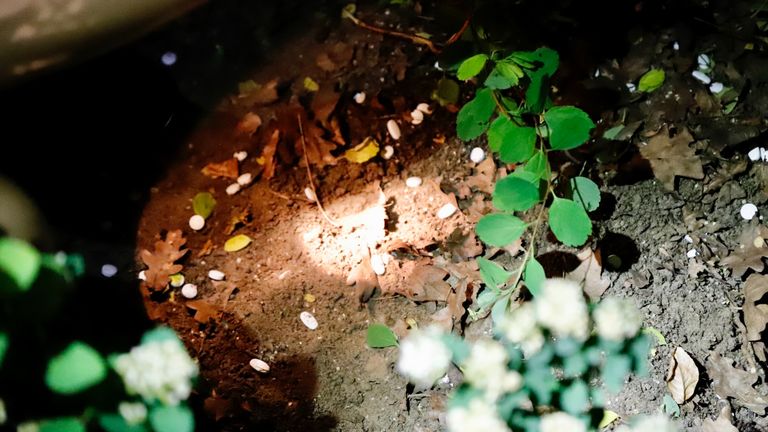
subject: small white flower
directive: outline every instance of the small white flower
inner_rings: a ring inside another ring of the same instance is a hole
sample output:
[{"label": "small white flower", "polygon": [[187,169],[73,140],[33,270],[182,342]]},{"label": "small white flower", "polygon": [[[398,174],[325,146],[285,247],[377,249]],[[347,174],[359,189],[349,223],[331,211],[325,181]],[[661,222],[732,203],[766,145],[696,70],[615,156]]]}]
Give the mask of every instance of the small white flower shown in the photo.
[{"label": "small white flower", "polygon": [[476,387],[484,389],[489,400],[494,401],[504,393],[517,391],[522,385],[522,376],[515,371],[509,371],[507,366],[508,360],[506,349],[497,341],[490,339],[484,339],[476,342],[472,347],[470,355],[463,365],[464,379]]},{"label": "small white flower", "polygon": [[606,339],[619,341],[633,337],[637,334],[642,324],[642,317],[639,311],[630,301],[611,297],[600,302],[594,313],[594,317],[597,331],[600,337]]},{"label": "small white flower", "polygon": [[587,430],[584,422],[575,417],[563,412],[555,412],[557,413],[546,414],[541,417],[540,432],[586,432]]},{"label": "small white flower", "polygon": [[125,401],[118,404],[118,411],[128,425],[134,425],[142,423],[147,419],[147,408],[142,402],[129,402]]},{"label": "small white flower", "polygon": [[545,281],[542,285],[541,294],[534,299],[537,319],[541,325],[547,328],[557,337],[572,337],[579,340],[585,340],[588,335],[589,318],[587,308],[580,285],[576,282],[564,279],[554,278]]},{"label": "small white flower", "polygon": [[475,398],[469,402],[468,406],[464,407],[457,407],[449,410],[447,416],[448,432],[506,432],[510,431],[505,422],[499,417],[494,405],[489,404],[481,399]]},{"label": "small white flower", "polygon": [[420,387],[429,387],[446,373],[450,365],[451,359],[451,352],[439,338],[440,330],[435,327],[430,327],[424,330],[415,330],[400,343],[400,350],[397,365],[397,370],[412,382]]},{"label": "small white flower", "polygon": [[502,334],[510,341],[520,345],[525,357],[530,357],[540,350],[544,343],[544,337],[537,325],[535,309],[532,303],[525,303],[513,311],[501,322],[500,327]]}]

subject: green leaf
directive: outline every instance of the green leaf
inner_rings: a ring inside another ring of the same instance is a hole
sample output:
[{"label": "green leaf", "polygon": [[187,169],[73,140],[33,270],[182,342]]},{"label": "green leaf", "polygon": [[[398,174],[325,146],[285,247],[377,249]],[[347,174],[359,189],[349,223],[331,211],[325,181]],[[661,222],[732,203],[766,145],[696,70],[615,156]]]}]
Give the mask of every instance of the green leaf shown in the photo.
[{"label": "green leaf", "polygon": [[486,87],[503,90],[518,85],[520,78],[525,75],[518,65],[505,61],[501,61],[496,63],[495,67],[489,75],[485,82]]},{"label": "green leaf", "polygon": [[493,213],[484,216],[479,220],[476,226],[476,231],[479,238],[488,245],[502,247],[514,242],[520,237],[527,227],[525,223],[514,215],[501,213]]},{"label": "green leaf", "polygon": [[476,259],[477,261],[481,277],[486,286],[494,290],[497,290],[499,286],[504,284],[508,281],[512,274],[513,273],[507,271],[501,266],[492,261],[482,257]]},{"label": "green leaf", "polygon": [[663,411],[667,414],[674,417],[679,417],[681,414],[680,408],[676,401],[669,394],[665,394],[663,400]]},{"label": "green leaf", "polygon": [[156,406],[152,408],[149,414],[149,420],[151,425],[155,432],[194,432],[194,418],[191,410],[185,405],[177,406]]},{"label": "green leaf", "polygon": [[501,291],[497,289],[495,291],[491,288],[487,288],[478,294],[476,301],[476,304],[478,308],[478,311],[484,311],[496,303],[496,302],[501,295]]},{"label": "green leaf", "polygon": [[531,72],[529,74],[530,82],[525,94],[525,105],[529,112],[536,114],[540,114],[551,102],[549,97],[550,77],[547,75],[540,72]]},{"label": "green leaf", "polygon": [[586,241],[592,230],[592,224],[583,206],[571,200],[559,198],[556,198],[552,203],[549,210],[549,222],[551,230],[559,241],[566,245],[575,247],[583,245]]},{"label": "green leaf", "polygon": [[603,138],[610,140],[613,140],[617,138],[620,132],[622,132],[625,126],[623,124],[619,124],[619,125],[613,127],[609,129],[604,131],[603,136]]},{"label": "green leaf", "polygon": [[0,332],[0,366],[1,368],[6,353],[9,345],[9,338],[7,333],[5,332]]},{"label": "green leaf", "polygon": [[638,91],[643,92],[650,93],[662,86],[665,80],[665,74],[664,70],[660,69],[651,69],[640,78],[638,85]]},{"label": "green leaf", "polygon": [[662,346],[667,344],[666,340],[663,334],[657,329],[653,327],[645,327],[642,329],[642,333],[648,335],[655,337],[656,340],[658,345]]},{"label": "green leaf", "polygon": [[578,377],[584,374],[587,370],[589,366],[584,354],[580,353],[575,354],[564,358],[563,361],[563,372],[566,377]]},{"label": "green leaf", "polygon": [[511,176],[506,176],[497,182],[493,194],[493,205],[500,210],[509,211],[524,211],[533,207],[540,199],[538,185],[535,185],[519,177]]},{"label": "green leaf", "polygon": [[499,116],[491,125],[488,131],[488,138],[489,148],[494,151],[499,153],[500,159],[506,163],[515,163],[527,161],[534,154],[536,139],[536,133],[534,128],[519,126],[505,116]]},{"label": "green leaf", "polygon": [[594,182],[587,178],[583,177],[575,177],[570,180],[570,186],[573,200],[581,205],[589,212],[596,210],[599,206],[601,197],[599,188]]},{"label": "green leaf", "polygon": [[79,341],[74,341],[66,349],[49,361],[45,376],[45,381],[48,387],[53,391],[60,394],[73,394],[78,393],[101,382],[106,376],[107,370],[105,362],[101,355],[89,345]]},{"label": "green leaf", "polygon": [[559,56],[556,51],[546,47],[541,47],[534,51],[526,52],[515,52],[511,54],[509,58],[521,66],[530,69],[535,68],[539,71],[550,76],[553,76],[559,65]]},{"label": "green leaf", "polygon": [[457,72],[457,78],[461,80],[467,80],[475,76],[480,73],[488,60],[488,56],[485,54],[477,54],[463,61],[459,68]]},{"label": "green leaf", "polygon": [[0,273],[7,275],[15,286],[2,288],[3,291],[12,292],[19,291],[24,292],[30,289],[38,275],[42,261],[41,256],[37,249],[25,241],[20,239],[4,237],[0,239]]},{"label": "green leaf", "polygon": [[603,410],[603,416],[598,426],[598,429],[602,429],[607,427],[619,418],[619,416],[616,412],[609,410]]},{"label": "green leaf", "polygon": [[459,98],[460,88],[457,82],[449,78],[443,78],[438,81],[437,87],[432,94],[432,99],[437,101],[442,107],[450,104],[456,104]]},{"label": "green leaf", "polygon": [[538,178],[542,180],[547,180],[550,174],[547,157],[544,151],[538,150],[534,154],[525,165],[524,170],[534,175]]},{"label": "green leaf", "polygon": [[194,196],[193,201],[193,209],[194,213],[201,216],[206,219],[209,217],[216,205],[216,201],[211,193],[207,192],[199,192]]},{"label": "green leaf", "polygon": [[580,414],[587,410],[589,406],[589,389],[586,383],[582,380],[576,380],[561,392],[560,398],[560,402],[563,409],[568,413],[574,415]]},{"label": "green leaf", "polygon": [[510,300],[510,296],[507,294],[499,298],[493,306],[491,310],[491,315],[492,321],[495,327],[498,327],[507,313]]},{"label": "green leaf", "polygon": [[526,264],[524,270],[524,281],[529,292],[535,297],[541,292],[541,287],[546,277],[545,272],[541,264],[533,257],[531,257]]},{"label": "green leaf", "polygon": [[457,133],[460,139],[466,141],[479,137],[488,127],[488,123],[496,108],[495,101],[493,97],[492,90],[486,88],[478,91],[473,99],[462,107],[457,116]]},{"label": "green leaf", "polygon": [[80,419],[73,417],[61,417],[63,418],[58,418],[40,421],[38,432],[85,432],[86,430],[85,426]]},{"label": "green leaf", "polygon": [[106,414],[99,416],[99,426],[107,432],[143,432],[147,431],[146,427],[142,424],[128,424],[122,416],[118,414],[110,413],[112,414]]},{"label": "green leaf", "polygon": [[469,357],[471,349],[464,339],[452,333],[442,333],[439,338],[452,353],[453,357],[453,361],[457,364],[463,363],[465,359]]},{"label": "green leaf", "polygon": [[141,344],[145,344],[153,342],[157,342],[169,340],[174,340],[180,343],[179,339],[174,330],[168,327],[160,326],[144,333],[141,339]]},{"label": "green leaf", "polygon": [[605,385],[608,390],[615,393],[621,390],[623,386],[625,378],[631,371],[631,359],[627,356],[619,354],[608,355],[602,370],[601,377]]},{"label": "green leaf", "polygon": [[559,385],[558,381],[552,374],[547,364],[545,367],[540,367],[528,368],[524,374],[524,380],[525,384],[532,392],[535,397],[534,406],[541,405],[549,405],[552,400],[552,393],[558,389]]},{"label": "green leaf", "polygon": [[385,348],[399,345],[396,336],[392,330],[386,325],[378,323],[370,324],[367,331],[367,345],[372,348]]},{"label": "green leaf", "polygon": [[560,150],[566,150],[575,148],[585,143],[590,138],[590,131],[596,126],[586,113],[580,109],[572,106],[559,106],[551,109],[544,113],[544,117],[550,131],[550,145],[553,149]]}]

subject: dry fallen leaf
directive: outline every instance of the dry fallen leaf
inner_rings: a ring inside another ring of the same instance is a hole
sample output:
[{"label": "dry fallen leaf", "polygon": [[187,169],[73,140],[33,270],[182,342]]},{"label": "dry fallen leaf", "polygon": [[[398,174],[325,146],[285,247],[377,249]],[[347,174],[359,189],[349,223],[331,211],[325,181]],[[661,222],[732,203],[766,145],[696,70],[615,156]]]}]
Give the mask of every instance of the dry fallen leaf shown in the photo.
[{"label": "dry fallen leaf", "polygon": [[752,411],[761,416],[765,414],[765,410],[768,405],[768,398],[759,394],[753,386],[758,380],[759,376],[755,373],[751,373],[745,370],[733,367],[733,360],[713,352],[708,359],[706,368],[709,376],[712,380],[715,393],[720,397],[724,399],[733,398],[736,403],[747,408]]},{"label": "dry fallen leaf", "polygon": [[236,127],[236,131],[241,134],[249,135],[253,135],[258,129],[262,123],[261,117],[256,114],[252,112],[249,112],[243,116],[243,117],[238,123]]},{"label": "dry fallen leaf", "polygon": [[345,151],[344,158],[353,163],[362,163],[366,162],[374,157],[378,154],[380,146],[376,139],[368,136],[366,139],[354,147]]},{"label": "dry fallen leaf", "polygon": [[209,255],[212,251],[214,246],[213,242],[210,238],[206,240],[206,241],[200,250],[197,254],[198,258]]},{"label": "dry fallen leaf", "polygon": [[237,179],[239,175],[239,170],[238,161],[236,158],[232,158],[225,161],[216,163],[210,163],[201,170],[203,174],[209,177],[216,178],[221,177],[233,179]]},{"label": "dry fallen leaf", "polygon": [[252,80],[245,81],[239,84],[239,93],[238,98],[241,99],[240,105],[266,105],[278,100],[277,87],[278,81],[274,79],[264,84],[259,84]]},{"label": "dry fallen leaf", "polygon": [[205,399],[204,404],[204,408],[207,413],[213,417],[215,421],[218,421],[229,413],[234,406],[231,400],[218,396],[214,391],[211,396]]},{"label": "dry fallen leaf", "polygon": [[479,255],[483,252],[483,247],[479,242],[473,229],[471,229],[466,232],[461,228],[456,228],[448,237],[445,242],[445,249],[453,255],[461,260],[467,260]]},{"label": "dry fallen leaf", "polygon": [[280,129],[275,129],[271,134],[269,139],[264,146],[262,150],[261,157],[264,161],[263,179],[270,179],[274,176],[275,168],[275,155],[280,138]]},{"label": "dry fallen leaf", "polygon": [[410,274],[405,280],[404,294],[411,299],[415,301],[446,301],[451,290],[451,286],[444,280],[448,274],[446,270],[436,267],[425,260],[416,264]]},{"label": "dry fallen leaf", "polygon": [[673,191],[675,177],[680,176],[698,179],[704,179],[703,167],[700,159],[689,145],[694,139],[685,127],[674,137],[670,139],[668,129],[666,125],[656,135],[649,139],[647,145],[639,147],[641,155],[650,162],[654,174],[667,190]]},{"label": "dry fallen leaf", "polygon": [[585,248],[576,255],[581,262],[578,267],[566,275],[566,279],[575,281],[583,285],[585,292],[591,300],[599,300],[603,293],[610,287],[611,281],[606,277],[602,277],[602,268],[594,252],[589,248]]},{"label": "dry fallen leaf", "polygon": [[729,256],[721,260],[721,264],[726,266],[732,269],[734,277],[741,277],[749,268],[760,273],[764,268],[763,257],[768,256],[768,245],[765,243],[768,238],[768,228],[761,226],[748,226],[740,237],[739,246],[733,250]]},{"label": "dry fallen leaf", "polygon": [[379,285],[378,278],[372,268],[369,255],[366,255],[358,265],[352,269],[346,281],[347,285],[351,286],[355,285],[355,296],[361,304],[367,302],[372,296]]},{"label": "dry fallen leaf", "polygon": [[747,279],[744,285],[744,296],[743,315],[746,328],[748,340],[754,342],[761,340],[761,334],[765,329],[768,322],[768,305],[760,301],[768,291],[768,275],[751,274]]},{"label": "dry fallen leaf", "polygon": [[154,251],[142,250],[140,254],[141,259],[148,267],[145,273],[147,286],[156,290],[161,290],[165,289],[169,282],[170,275],[181,272],[183,266],[174,262],[183,257],[189,250],[182,248],[186,241],[182,234],[181,230],[174,230],[167,233],[165,240],[157,241],[154,247]]},{"label": "dry fallen leaf", "polygon": [[495,185],[494,181],[497,170],[493,158],[488,157],[474,168],[474,174],[466,179],[465,183],[469,187],[488,194],[492,194],[494,190]]},{"label": "dry fallen leaf", "polygon": [[695,363],[688,353],[680,347],[677,347],[670,359],[670,363],[666,378],[667,386],[673,399],[679,404],[683,404],[692,397],[699,380],[699,371]]},{"label": "dry fallen leaf", "polygon": [[724,405],[717,420],[704,419],[702,426],[702,432],[739,432],[737,428],[733,426],[730,420],[731,416],[731,410],[729,405]]},{"label": "dry fallen leaf", "polygon": [[352,58],[354,51],[352,46],[343,42],[337,42],[325,52],[320,53],[316,58],[316,63],[324,72],[332,72],[346,65]]},{"label": "dry fallen leaf", "polygon": [[243,225],[247,225],[251,222],[252,218],[250,206],[240,209],[235,208],[227,225],[224,229],[224,234],[230,235],[238,228]]},{"label": "dry fallen leaf", "polygon": [[222,312],[217,307],[203,300],[193,300],[184,303],[186,307],[195,311],[194,319],[200,323],[207,324],[211,320],[217,320]]}]

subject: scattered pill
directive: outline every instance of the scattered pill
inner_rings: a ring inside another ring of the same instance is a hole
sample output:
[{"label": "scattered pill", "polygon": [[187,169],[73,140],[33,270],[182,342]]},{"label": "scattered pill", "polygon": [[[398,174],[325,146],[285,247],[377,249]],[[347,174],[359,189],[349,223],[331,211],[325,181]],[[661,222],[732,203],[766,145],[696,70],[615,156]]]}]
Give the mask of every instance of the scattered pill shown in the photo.
[{"label": "scattered pill", "polygon": [[247,157],[247,152],[245,151],[238,151],[233,154],[233,157],[237,159],[237,160],[241,162],[244,161]]},{"label": "scattered pill", "polygon": [[217,281],[221,281],[225,279],[225,275],[223,272],[213,269],[215,270],[210,270],[208,273],[208,277],[213,280]]},{"label": "scattered pill", "polygon": [[419,103],[416,108],[418,110],[428,115],[432,114],[432,110],[429,105],[430,104],[424,103]]},{"label": "scattered pill", "polygon": [[189,220],[189,224],[190,228],[196,231],[198,231],[204,228],[205,224],[205,219],[200,215],[194,214],[196,215],[191,216]]},{"label": "scattered pill", "polygon": [[105,277],[110,278],[116,275],[118,271],[117,267],[111,264],[104,264],[101,268],[101,274]]},{"label": "scattered pill", "polygon": [[419,177],[414,177],[416,176],[407,178],[405,182],[407,187],[414,188],[419,187],[422,183],[422,179]]},{"label": "scattered pill", "polygon": [[692,72],[692,76],[696,79],[704,84],[710,84],[711,82],[711,78],[703,72],[699,70],[697,70]]},{"label": "scattered pill", "polygon": [[754,204],[750,203],[746,203],[741,207],[740,212],[741,217],[746,220],[750,220],[754,218],[754,217],[757,213],[758,209],[757,208]]},{"label": "scattered pill", "polygon": [[748,154],[749,159],[752,161],[756,161],[760,160],[764,161],[768,161],[768,152],[765,148],[761,147],[754,147]]},{"label": "scattered pill", "polygon": [[227,186],[226,190],[225,190],[228,195],[233,195],[239,192],[241,188],[240,184],[236,183],[234,183]]},{"label": "scattered pill", "polygon": [[697,250],[695,249],[690,249],[686,254],[688,258],[693,258],[697,256],[698,254]]},{"label": "scattered pill", "polygon": [[411,119],[412,117],[411,123],[415,125],[421,124],[423,122],[424,118],[424,113],[417,109],[411,112]]},{"label": "scattered pill", "polygon": [[717,82],[713,82],[710,86],[709,88],[710,92],[714,94],[718,94],[723,91],[724,87],[723,83]]},{"label": "scattered pill", "polygon": [[196,297],[198,293],[198,289],[196,285],[189,283],[187,283],[182,287],[181,292],[182,296],[188,299],[192,299]]},{"label": "scattered pill", "polygon": [[253,178],[251,173],[244,173],[237,178],[237,183],[241,186],[246,186],[251,183]]},{"label": "scattered pill", "polygon": [[311,202],[316,202],[317,198],[315,192],[309,187],[305,187],[304,192],[305,195],[307,199]]},{"label": "scattered pill", "polygon": [[311,313],[304,311],[300,313],[300,319],[305,326],[311,330],[314,330],[318,328],[318,323],[316,319]]},{"label": "scattered pill", "polygon": [[453,215],[453,214],[458,210],[456,206],[450,203],[444,205],[439,209],[437,213],[437,217],[440,219],[446,219]]},{"label": "scattered pill", "polygon": [[269,372],[270,368],[268,364],[260,359],[254,358],[249,361],[249,364],[252,368],[261,373],[265,373]]},{"label": "scattered pill", "polygon": [[382,158],[386,160],[387,160],[391,159],[394,154],[394,147],[390,145],[386,145],[382,150]]},{"label": "scattered pill", "polygon": [[365,102],[366,98],[366,94],[363,92],[357,92],[353,97],[354,101],[359,104],[361,104]]},{"label": "scattered pill", "polygon": [[471,150],[470,155],[470,160],[475,163],[479,163],[483,161],[485,158],[485,153],[483,149],[479,147],[476,147]]},{"label": "scattered pill", "polygon": [[138,277],[139,280],[146,281],[146,272],[147,271],[143,270],[139,272]]},{"label": "scattered pill", "polygon": [[399,126],[395,120],[390,119],[387,123],[387,129],[390,135],[394,140],[398,140],[401,136],[401,132]]},{"label": "scattered pill", "polygon": [[169,51],[162,54],[161,58],[161,62],[165,65],[167,66],[171,66],[176,63],[177,59],[177,54],[171,51]]}]

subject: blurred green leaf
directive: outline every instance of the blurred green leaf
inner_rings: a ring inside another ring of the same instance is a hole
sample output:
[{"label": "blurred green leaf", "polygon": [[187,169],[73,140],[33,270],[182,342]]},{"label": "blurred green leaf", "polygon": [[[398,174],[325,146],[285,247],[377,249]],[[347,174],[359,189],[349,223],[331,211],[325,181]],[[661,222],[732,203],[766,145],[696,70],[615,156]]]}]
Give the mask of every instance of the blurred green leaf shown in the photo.
[{"label": "blurred green leaf", "polygon": [[146,432],[147,428],[142,424],[128,424],[122,416],[118,414],[111,413],[99,416],[99,426],[107,432]]},{"label": "blurred green leaf", "polygon": [[216,205],[216,201],[211,193],[207,192],[199,192],[194,196],[193,201],[193,209],[194,213],[201,216],[206,219],[210,216],[214,209]]},{"label": "blurred green leaf", "polygon": [[0,366],[1,368],[6,353],[9,345],[9,338],[7,333],[3,331],[4,332],[0,332]]},{"label": "blurred green leaf", "polygon": [[664,394],[663,401],[662,405],[664,413],[665,413],[673,417],[680,417],[681,413],[679,406],[672,396],[668,394]]},{"label": "blurred green leaf", "polygon": [[521,220],[514,215],[501,213],[494,213],[483,216],[476,225],[476,232],[481,241],[492,246],[502,247],[512,243],[518,239],[526,229],[527,225]]},{"label": "blurred green leaf", "polygon": [[641,92],[649,93],[654,91],[663,85],[665,78],[665,74],[664,70],[660,69],[651,69],[640,78],[638,85],[638,90]]},{"label": "blurred green leaf", "polygon": [[15,286],[0,286],[0,291],[11,292],[19,291],[22,292],[28,291],[36,279],[40,269],[42,259],[38,250],[24,240],[8,237],[0,238],[0,273],[7,275]]},{"label": "blurred green leaf", "polygon": [[476,54],[462,62],[457,72],[457,78],[465,81],[475,76],[481,72],[485,65],[488,59],[488,56],[484,54]]},{"label": "blurred green leaf", "polygon": [[378,323],[370,324],[367,330],[367,345],[372,348],[385,348],[399,345],[396,336],[392,330],[386,325]]},{"label": "blurred green leaf", "polygon": [[66,349],[49,361],[45,376],[46,385],[53,391],[60,394],[73,394],[78,393],[101,382],[106,376],[107,370],[105,362],[101,355],[89,345],[79,341],[74,341]]},{"label": "blurred green leaf", "polygon": [[457,82],[448,78],[443,78],[438,81],[437,87],[432,94],[432,99],[436,100],[442,107],[450,104],[456,104],[459,98],[460,88]]},{"label": "blurred green leaf", "polygon": [[40,421],[38,432],[85,432],[86,430],[85,426],[80,419],[73,417],[61,417],[63,418],[58,418]]},{"label": "blurred green leaf", "polygon": [[631,371],[631,360],[628,356],[620,354],[615,354],[613,355],[608,355],[602,370],[601,377],[607,389],[613,393],[620,391],[623,386],[626,377]]},{"label": "blurred green leaf", "polygon": [[560,395],[560,403],[565,412],[574,415],[580,414],[586,411],[589,406],[589,389],[586,383],[582,380],[579,379],[574,381],[563,390]]},{"label": "blurred green leaf", "polygon": [[155,432],[194,432],[194,417],[192,412],[187,405],[169,406],[161,406],[154,406],[149,413],[149,420],[151,425]]},{"label": "blurred green leaf", "polygon": [[504,284],[508,281],[512,274],[504,269],[503,267],[496,263],[480,256],[477,260],[481,277],[486,286],[497,291],[499,286]]},{"label": "blurred green leaf", "polygon": [[181,343],[177,335],[174,330],[168,327],[160,326],[155,328],[144,333],[141,339],[141,344],[146,344],[152,342],[162,341],[169,340],[174,340]]}]

